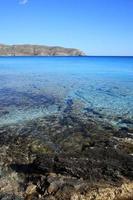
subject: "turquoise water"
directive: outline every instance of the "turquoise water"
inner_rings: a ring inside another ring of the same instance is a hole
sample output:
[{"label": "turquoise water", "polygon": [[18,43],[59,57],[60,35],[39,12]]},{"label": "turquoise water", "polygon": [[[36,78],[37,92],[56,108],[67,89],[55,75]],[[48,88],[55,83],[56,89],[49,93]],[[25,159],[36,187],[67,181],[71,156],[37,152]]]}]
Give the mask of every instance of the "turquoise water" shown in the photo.
[{"label": "turquoise water", "polygon": [[112,124],[120,126],[128,126],[132,127],[133,117],[133,57],[0,57],[0,125],[19,123],[23,123],[26,121],[50,115],[57,115],[61,116],[64,112],[67,106],[71,104],[74,113],[80,117],[81,119],[86,117],[85,112],[92,113],[91,117],[94,117],[96,120],[100,120],[98,115],[102,116],[102,120],[107,121]]}]

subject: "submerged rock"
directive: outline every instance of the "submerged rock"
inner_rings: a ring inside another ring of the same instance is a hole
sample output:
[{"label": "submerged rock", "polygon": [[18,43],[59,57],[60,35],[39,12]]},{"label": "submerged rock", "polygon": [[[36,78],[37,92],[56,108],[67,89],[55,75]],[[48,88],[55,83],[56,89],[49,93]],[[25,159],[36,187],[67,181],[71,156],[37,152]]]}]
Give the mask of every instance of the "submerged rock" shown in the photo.
[{"label": "submerged rock", "polygon": [[117,151],[111,148],[105,149],[106,150],[102,149],[96,148],[98,149],[90,149],[89,151],[84,154],[76,154],[74,155],[68,154],[54,155],[56,156],[51,155],[45,156],[47,155],[39,155],[34,161],[32,165],[33,168],[40,173],[44,174],[47,173],[52,172],[77,178],[82,178],[85,180],[96,182],[103,180],[111,182],[118,182],[124,177],[129,178],[127,179],[133,180],[133,157],[128,155],[123,152]]},{"label": "submerged rock", "polygon": [[[98,121],[97,118],[84,118],[79,115],[75,115],[73,111],[73,103],[70,99],[67,103],[66,109],[63,110],[62,117],[57,115],[49,116],[40,118],[23,123],[0,127],[0,187],[2,188],[3,198],[20,199],[33,200],[37,199],[60,200],[70,200],[74,199],[85,200],[104,200],[113,200],[118,197],[133,196],[131,188],[132,188],[133,178],[133,162],[132,149],[132,139],[118,136],[118,130],[109,125],[105,122]],[[124,136],[128,136],[127,131]],[[11,176],[15,173],[15,176]],[[11,196],[8,193],[10,192]]]}]

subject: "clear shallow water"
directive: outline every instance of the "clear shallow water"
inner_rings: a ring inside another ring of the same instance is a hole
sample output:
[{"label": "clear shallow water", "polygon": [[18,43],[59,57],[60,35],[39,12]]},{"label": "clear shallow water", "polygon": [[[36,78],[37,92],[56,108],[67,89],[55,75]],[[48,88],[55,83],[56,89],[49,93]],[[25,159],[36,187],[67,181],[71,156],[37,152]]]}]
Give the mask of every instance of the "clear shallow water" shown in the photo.
[{"label": "clear shallow water", "polygon": [[[0,57],[0,125],[24,122],[25,121],[30,120],[49,115],[62,115],[68,104],[72,104],[74,112],[82,118],[86,111],[91,112],[96,119],[99,118],[99,114],[103,117],[101,119],[120,126],[132,126],[133,118],[133,57]],[[122,118],[130,120],[129,124],[121,121]]]}]

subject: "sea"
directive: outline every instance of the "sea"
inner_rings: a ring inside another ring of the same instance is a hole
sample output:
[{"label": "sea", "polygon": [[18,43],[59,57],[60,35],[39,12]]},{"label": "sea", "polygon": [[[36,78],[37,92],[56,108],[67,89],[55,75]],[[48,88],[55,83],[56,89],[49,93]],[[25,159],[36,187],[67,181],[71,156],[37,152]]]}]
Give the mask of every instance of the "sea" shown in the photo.
[{"label": "sea", "polygon": [[[100,57],[91,56],[71,57],[0,57],[0,126],[10,126],[20,124],[26,124],[33,121],[47,117],[51,117],[55,116],[61,119],[65,115],[66,119],[70,115],[74,118],[78,118],[82,121],[92,121],[104,123],[119,129],[120,128],[128,128],[133,129],[133,57]],[[61,125],[65,127],[65,124]]]}]

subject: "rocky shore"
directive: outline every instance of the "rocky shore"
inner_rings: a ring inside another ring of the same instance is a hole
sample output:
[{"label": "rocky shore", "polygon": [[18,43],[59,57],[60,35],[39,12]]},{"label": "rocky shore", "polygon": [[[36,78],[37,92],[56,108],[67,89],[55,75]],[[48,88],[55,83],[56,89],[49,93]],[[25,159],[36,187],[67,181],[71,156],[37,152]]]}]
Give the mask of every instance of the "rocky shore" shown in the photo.
[{"label": "rocky shore", "polygon": [[[125,79],[122,89],[116,81],[110,83],[109,77],[104,83],[103,78],[95,83],[95,78],[86,73],[86,78],[80,76],[81,70],[77,78],[75,73],[62,75],[64,72],[58,75],[50,72],[50,75],[45,74],[37,74],[32,71],[33,74],[8,74],[11,67],[15,62],[10,63],[6,73],[1,73],[0,82],[0,200],[102,200],[133,200],[133,134],[132,87],[126,87]],[[22,66],[26,65],[20,59]],[[7,62],[1,66],[8,66]],[[28,61],[27,68],[30,63]]]},{"label": "rocky shore", "polygon": [[[106,129],[104,124],[99,123],[94,119],[84,121],[80,119],[80,116],[74,116],[71,111],[70,106],[69,108],[62,118],[55,115],[48,117],[41,118],[22,124],[16,124],[8,126],[4,126],[0,128],[0,200],[16,200],[21,199],[30,200],[34,199],[55,200],[128,200],[133,198],[133,135],[133,129],[121,130],[116,129],[113,127]],[[130,135],[126,134],[130,131]]]},{"label": "rocky shore", "polygon": [[85,53],[77,49],[72,48],[68,48],[52,46],[34,45],[28,45],[30,44],[22,45],[8,45],[0,44],[0,56],[81,56],[85,55]]}]

